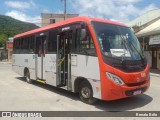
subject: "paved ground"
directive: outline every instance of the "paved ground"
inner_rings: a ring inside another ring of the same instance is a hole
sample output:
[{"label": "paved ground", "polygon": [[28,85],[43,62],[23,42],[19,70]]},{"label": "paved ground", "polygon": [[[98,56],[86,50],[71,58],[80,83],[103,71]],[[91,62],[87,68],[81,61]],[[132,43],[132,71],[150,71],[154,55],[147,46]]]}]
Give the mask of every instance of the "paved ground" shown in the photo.
[{"label": "paved ground", "polygon": [[19,75],[12,71],[11,64],[4,64],[0,63],[0,111],[25,111],[58,111],[111,111],[115,111],[113,110],[120,111],[149,111],[147,110],[154,111],[159,111],[160,109],[160,77],[152,76],[151,77],[151,84],[150,88],[145,94],[137,96],[130,98],[114,101],[107,102],[105,101],[99,101],[97,104],[93,105],[88,105],[80,101],[77,94],[72,93],[64,90],[58,89],[54,87],[35,82],[34,84],[27,84]]}]

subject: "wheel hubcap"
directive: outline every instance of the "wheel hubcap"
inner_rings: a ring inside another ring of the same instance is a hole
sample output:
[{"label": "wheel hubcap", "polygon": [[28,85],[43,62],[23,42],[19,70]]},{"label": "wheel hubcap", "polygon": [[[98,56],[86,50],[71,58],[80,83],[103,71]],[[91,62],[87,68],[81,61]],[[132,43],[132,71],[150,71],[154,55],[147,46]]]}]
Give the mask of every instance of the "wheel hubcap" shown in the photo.
[{"label": "wheel hubcap", "polygon": [[89,88],[88,87],[84,87],[83,89],[82,87],[81,93],[84,98],[89,98],[91,93]]}]

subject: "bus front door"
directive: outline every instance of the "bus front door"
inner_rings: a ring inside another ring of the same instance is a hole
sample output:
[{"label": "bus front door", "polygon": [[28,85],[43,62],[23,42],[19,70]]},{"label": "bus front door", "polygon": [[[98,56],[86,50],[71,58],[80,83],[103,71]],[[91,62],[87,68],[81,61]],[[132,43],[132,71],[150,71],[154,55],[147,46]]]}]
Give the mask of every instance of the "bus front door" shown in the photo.
[{"label": "bus front door", "polygon": [[70,71],[70,66],[69,61],[70,55],[69,38],[68,33],[62,33],[58,35],[57,38],[57,73],[56,71],[57,75],[57,80],[56,82],[58,87],[66,86],[68,83]]},{"label": "bus front door", "polygon": [[46,49],[45,45],[46,47],[46,36],[39,36],[41,37],[37,37],[36,40],[36,55],[37,53],[36,62],[36,78],[41,80],[45,79],[44,76],[45,78],[44,72],[45,74],[44,65],[44,60]]}]

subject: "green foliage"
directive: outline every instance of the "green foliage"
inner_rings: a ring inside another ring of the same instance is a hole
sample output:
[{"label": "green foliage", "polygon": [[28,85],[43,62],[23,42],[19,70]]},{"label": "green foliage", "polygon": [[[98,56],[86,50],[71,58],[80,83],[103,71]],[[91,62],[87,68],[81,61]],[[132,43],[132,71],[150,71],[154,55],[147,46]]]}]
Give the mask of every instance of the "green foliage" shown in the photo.
[{"label": "green foliage", "polygon": [[2,47],[2,45],[6,43],[7,39],[7,38],[12,37],[17,34],[18,34],[31,30],[38,28],[39,27],[34,24],[20,21],[15,19],[8,16],[0,15],[0,47]]},{"label": "green foliage", "polygon": [[0,47],[2,47],[6,44],[7,36],[4,34],[0,34]]}]

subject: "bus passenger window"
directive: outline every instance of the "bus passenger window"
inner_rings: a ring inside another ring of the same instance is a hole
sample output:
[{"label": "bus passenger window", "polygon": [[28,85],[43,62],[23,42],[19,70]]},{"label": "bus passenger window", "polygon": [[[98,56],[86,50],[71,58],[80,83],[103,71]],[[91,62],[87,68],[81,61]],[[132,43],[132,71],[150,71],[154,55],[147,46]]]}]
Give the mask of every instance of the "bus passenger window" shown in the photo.
[{"label": "bus passenger window", "polygon": [[49,32],[48,46],[48,51],[49,53],[53,53],[56,52],[57,48],[57,30],[53,30]]},{"label": "bus passenger window", "polygon": [[77,29],[79,30],[76,30],[76,41],[75,50],[81,54],[91,55],[96,56],[96,52],[92,37],[91,36],[87,28],[86,30],[86,34],[84,38],[84,35],[82,40],[81,34],[82,36],[81,31],[81,29]]},{"label": "bus passenger window", "polygon": [[34,36],[30,36],[32,37],[29,37],[29,53],[33,53],[32,54],[34,53],[34,49],[35,41]]}]

